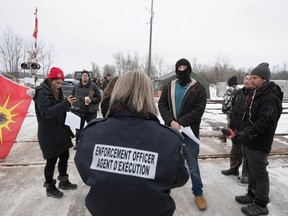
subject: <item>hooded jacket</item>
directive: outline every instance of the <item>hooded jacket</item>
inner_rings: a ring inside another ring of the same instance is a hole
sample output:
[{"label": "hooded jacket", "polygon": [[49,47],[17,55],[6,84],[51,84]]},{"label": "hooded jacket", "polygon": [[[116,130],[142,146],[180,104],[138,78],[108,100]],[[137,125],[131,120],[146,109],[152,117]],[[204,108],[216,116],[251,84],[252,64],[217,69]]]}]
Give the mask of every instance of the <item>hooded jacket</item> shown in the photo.
[{"label": "hooded jacket", "polygon": [[35,110],[38,123],[38,131],[37,135],[44,159],[49,159],[54,157],[64,152],[73,146],[70,138],[74,136],[72,132],[69,127],[64,124],[66,116],[66,112],[71,106],[69,102],[65,99],[63,99],[63,94],[60,88],[60,97],[58,101],[54,97],[52,92],[50,89],[48,79],[47,79],[42,83],[36,87],[36,93],[33,99],[35,102]]},{"label": "hooded jacket", "polygon": [[176,114],[175,101],[175,90],[176,80],[174,80],[163,87],[162,91],[161,96],[158,103],[158,107],[162,117],[166,125],[170,126],[170,124],[173,120],[177,122],[184,127],[190,126],[193,132],[198,139],[199,137],[199,132],[200,128],[201,118],[205,110],[207,98],[206,91],[203,85],[196,81],[197,80],[192,79],[192,81],[186,91],[180,108],[180,116],[177,120]]},{"label": "hooded jacket", "polygon": [[189,176],[188,171],[185,167],[182,151],[182,136],[178,132],[160,124],[159,120],[155,116],[151,115],[149,119],[139,117],[128,111],[124,111],[111,117],[103,119],[96,119],[89,123],[87,127],[83,130],[75,157],[75,163],[82,180],[91,187],[86,199],[86,206],[93,216],[117,216],[121,215],[130,216],[172,216],[175,209],[175,204],[170,195],[171,188],[183,186],[188,180]]},{"label": "hooded jacket", "polygon": [[[267,81],[258,89],[251,92],[254,93],[251,98],[251,102],[246,103],[245,112],[243,116],[243,124],[240,129],[244,130],[248,138],[248,142],[244,144],[247,144],[250,150],[262,151],[266,153],[270,153],[278,121],[282,113],[282,109],[283,93],[278,85],[271,81]],[[250,96],[246,98],[249,100]]]}]

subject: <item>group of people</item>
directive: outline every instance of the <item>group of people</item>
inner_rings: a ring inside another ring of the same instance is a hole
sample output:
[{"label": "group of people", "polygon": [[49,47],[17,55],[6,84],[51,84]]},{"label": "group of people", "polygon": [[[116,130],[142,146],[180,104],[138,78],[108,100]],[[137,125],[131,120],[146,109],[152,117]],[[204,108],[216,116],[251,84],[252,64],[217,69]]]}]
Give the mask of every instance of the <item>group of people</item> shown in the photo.
[{"label": "group of people", "polygon": [[[250,216],[265,215],[269,213],[267,205],[270,201],[269,196],[269,175],[267,170],[268,160],[268,156],[271,150],[278,121],[282,112],[283,93],[278,85],[270,80],[271,74],[268,63],[263,62],[253,69],[250,73],[245,76],[242,89],[234,92],[231,97],[231,105],[228,115],[228,128],[230,132],[225,136],[231,137],[232,143],[232,147],[230,153],[230,169],[220,171],[225,175],[238,175],[240,166],[243,161],[242,170],[242,174],[241,183],[248,183],[247,194],[234,197],[239,204],[249,204],[241,208],[242,213]],[[223,107],[226,102],[224,99]]]},{"label": "group of people", "polygon": [[[200,210],[204,210],[208,207],[203,191],[203,185],[198,162],[199,144],[184,133],[180,133],[181,127],[190,127],[195,136],[199,139],[200,122],[205,110],[207,97],[204,86],[196,80],[191,78],[192,68],[189,61],[185,59],[179,59],[175,66],[176,79],[163,86],[162,93],[158,103],[158,110],[155,104],[153,86],[148,76],[144,72],[129,71],[118,77],[112,78],[104,91],[102,101],[100,89],[89,79],[89,74],[84,71],[79,82],[68,97],[64,99],[61,87],[64,80],[64,75],[61,69],[53,67],[44,82],[37,88],[34,98],[38,125],[38,139],[46,164],[44,171],[45,180],[44,185],[48,197],[62,198],[63,194],[56,186],[56,181],[53,177],[56,164],[58,159],[59,183],[58,188],[63,189],[76,189],[77,185],[70,182],[68,178],[67,165],[69,154],[69,150],[73,145],[71,141],[73,134],[68,126],[64,124],[66,112],[71,110],[81,117],[81,128],[76,131],[77,151],[74,160],[79,173],[83,181],[91,187],[86,199],[86,206],[92,215],[132,215],[144,216],[151,215],[172,216],[175,210],[175,203],[170,195],[171,189],[185,185],[190,175],[195,203]],[[281,114],[283,93],[277,85],[270,80],[270,71],[267,63],[262,63],[250,72],[251,89],[249,93],[242,89],[237,92],[231,109],[229,127],[236,134],[231,138],[237,153],[243,153],[248,181],[248,193],[243,196],[236,196],[236,201],[242,204],[249,204],[241,209],[247,215],[255,215],[268,214],[267,205],[269,201],[269,179],[266,167],[268,163],[267,158],[270,151],[278,120]],[[97,118],[97,107],[101,101],[102,118]],[[157,117],[159,111],[165,125],[161,124]],[[239,164],[230,167],[238,171]],[[80,106],[84,106],[85,114],[81,113]],[[83,129],[85,121],[90,123]]]},{"label": "group of people", "polygon": [[[248,95],[252,90],[251,82],[251,78],[250,74],[246,74],[243,81],[243,88],[239,90],[238,86],[237,77],[233,76],[228,79],[228,85],[229,87],[224,95],[224,98],[222,106],[222,112],[227,115],[227,121],[228,135],[222,134],[219,138],[224,142],[226,142],[226,136],[231,138],[233,134],[237,133],[240,128],[241,123],[244,110],[242,107]],[[246,163],[243,159],[242,154],[243,156],[241,145],[235,145],[232,143],[230,154],[230,168],[226,170],[222,170],[221,173],[224,175],[232,175],[239,176],[239,168],[243,162],[242,171],[240,181],[241,183],[246,184],[248,183],[248,179],[246,171],[245,164]]]}]

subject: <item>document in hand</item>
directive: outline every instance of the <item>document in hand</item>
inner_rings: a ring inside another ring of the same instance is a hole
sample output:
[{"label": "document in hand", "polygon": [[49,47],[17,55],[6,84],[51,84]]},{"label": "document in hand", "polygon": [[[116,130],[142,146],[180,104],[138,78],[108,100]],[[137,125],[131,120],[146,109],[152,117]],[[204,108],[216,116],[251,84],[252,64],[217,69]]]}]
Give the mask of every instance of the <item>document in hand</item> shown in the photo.
[{"label": "document in hand", "polygon": [[69,126],[76,129],[80,129],[80,121],[81,121],[80,117],[71,112],[67,112],[66,118],[65,121],[65,125]]},{"label": "document in hand", "polygon": [[201,144],[200,140],[195,136],[193,132],[189,126],[187,127],[185,127],[181,126],[180,132],[183,132],[185,134],[199,145]]}]

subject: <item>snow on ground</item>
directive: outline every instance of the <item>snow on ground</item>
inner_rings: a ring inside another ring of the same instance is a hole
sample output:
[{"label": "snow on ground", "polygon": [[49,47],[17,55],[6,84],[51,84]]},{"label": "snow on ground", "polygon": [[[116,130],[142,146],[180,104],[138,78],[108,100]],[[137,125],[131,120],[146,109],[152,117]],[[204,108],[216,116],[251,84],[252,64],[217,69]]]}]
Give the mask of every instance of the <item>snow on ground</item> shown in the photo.
[{"label": "snow on ground", "polygon": [[[1,215],[6,216],[22,215],[36,216],[40,215],[51,216],[91,216],[85,207],[84,200],[89,188],[81,180],[73,161],[75,151],[71,149],[68,171],[71,177],[71,181],[77,183],[79,187],[76,191],[64,191],[64,197],[58,200],[45,197],[45,190],[42,186],[44,180],[43,173],[44,162],[37,140],[37,123],[33,101],[32,101],[18,137],[9,155],[5,161],[0,162],[0,203]],[[177,208],[174,216],[237,216],[243,215],[240,210],[241,206],[234,199],[235,195],[245,194],[246,186],[239,183],[236,176],[223,176],[220,170],[229,168],[229,158],[209,159],[199,159],[199,164],[204,186],[204,192],[208,205],[208,209],[203,212],[199,211],[194,204],[190,181],[183,187],[172,190],[172,196],[176,203]],[[270,157],[268,169],[270,177],[270,198],[272,201],[268,206],[271,216],[281,216],[288,215],[288,210],[286,206],[288,198],[287,187],[288,189],[288,157],[287,156],[276,156]],[[206,111],[203,116],[201,126],[201,131],[212,132],[226,125],[226,117],[221,111],[221,104],[207,104]],[[224,144],[215,137],[203,137],[201,140],[200,155],[215,154],[229,154],[231,143]],[[287,133],[288,125],[287,114],[283,114],[280,119],[276,133]],[[287,140],[276,136],[275,140],[287,146]]]}]

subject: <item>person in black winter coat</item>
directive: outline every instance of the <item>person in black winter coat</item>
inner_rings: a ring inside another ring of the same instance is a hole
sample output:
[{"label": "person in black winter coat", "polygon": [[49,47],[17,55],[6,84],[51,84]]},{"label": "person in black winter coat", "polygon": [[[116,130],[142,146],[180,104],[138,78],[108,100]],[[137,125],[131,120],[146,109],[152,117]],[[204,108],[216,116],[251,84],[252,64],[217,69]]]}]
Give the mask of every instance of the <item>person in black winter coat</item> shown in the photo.
[{"label": "person in black winter coat", "polygon": [[177,131],[160,124],[156,116],[157,110],[154,100],[152,82],[144,72],[128,71],[118,78],[112,94],[107,118],[92,120],[82,132],[75,158],[75,163],[82,180],[91,187],[85,201],[86,206],[93,216],[172,216],[175,209],[175,204],[170,194],[172,188],[183,186],[188,181],[189,175],[184,163],[184,158],[182,152],[183,144],[182,135]]},{"label": "person in black winter coat", "polygon": [[[245,102],[246,98],[252,90],[251,83],[251,78],[250,74],[247,74],[244,78],[243,85],[244,87],[236,92],[232,100],[232,109],[230,115],[230,123],[227,127],[232,130],[234,134],[237,134],[239,129],[240,129],[242,118],[244,111],[243,107]],[[246,166],[245,161],[244,162],[243,160],[242,153],[242,146],[233,144],[232,145],[230,153],[230,168],[226,170],[222,170],[221,173],[224,175],[236,175],[236,177],[239,173],[239,170],[238,170],[242,163],[242,161],[243,161],[242,171],[242,176],[240,179],[241,183],[248,183],[246,170]]]},{"label": "person in black winter coat", "polygon": [[[205,87],[197,81],[191,78],[192,69],[190,63],[187,59],[179,59],[175,65],[175,70],[177,79],[163,86],[161,96],[158,103],[158,107],[161,115],[166,125],[177,130],[181,130],[181,126],[186,127],[190,127],[196,137],[199,139],[199,130],[202,116],[205,110],[207,97]],[[193,195],[195,196],[194,200],[197,206],[201,210],[205,210],[207,206],[206,200],[203,194],[203,185],[198,162],[199,148],[200,150],[199,144],[184,134],[184,141],[185,145],[183,150],[189,169],[191,178]]]},{"label": "person in black winter coat", "polygon": [[47,196],[57,198],[61,198],[63,194],[55,185],[56,181],[53,177],[56,164],[59,158],[58,167],[59,175],[58,177],[60,189],[77,189],[77,184],[71,184],[68,178],[67,170],[69,155],[69,149],[73,146],[71,139],[74,135],[68,126],[64,124],[66,115],[66,111],[70,109],[72,103],[76,101],[76,98],[69,96],[64,99],[63,93],[61,87],[64,80],[64,75],[62,70],[56,67],[52,67],[48,76],[36,89],[35,95],[33,99],[35,102],[35,108],[38,124],[38,138],[44,159],[46,159],[46,164],[44,170],[45,179],[44,186],[46,189]]},{"label": "person in black winter coat", "polygon": [[243,120],[239,131],[232,139],[233,144],[243,144],[243,153],[247,163],[246,168],[248,176],[248,193],[245,195],[235,197],[236,201],[242,204],[250,204],[241,208],[241,211],[247,215],[268,215],[268,210],[267,205],[269,202],[269,177],[267,169],[268,161],[268,156],[271,150],[272,145],[278,121],[282,112],[282,107],[283,93],[278,85],[271,81],[269,81],[271,75],[269,67],[269,64],[264,62],[260,64],[251,71],[251,80],[252,88],[255,89],[247,98],[245,104],[245,111],[242,118]]},{"label": "person in black winter coat", "polygon": [[83,71],[81,75],[81,78],[79,82],[74,87],[71,94],[77,98],[77,103],[73,104],[72,111],[73,112],[80,117],[81,121],[80,122],[80,128],[76,130],[76,146],[77,146],[80,136],[85,124],[85,122],[89,123],[89,122],[97,117],[97,113],[101,99],[101,92],[97,85],[91,81],[89,75],[88,71]]}]

